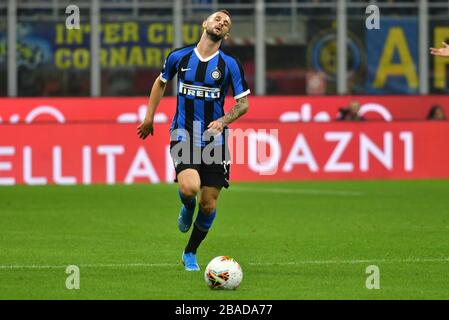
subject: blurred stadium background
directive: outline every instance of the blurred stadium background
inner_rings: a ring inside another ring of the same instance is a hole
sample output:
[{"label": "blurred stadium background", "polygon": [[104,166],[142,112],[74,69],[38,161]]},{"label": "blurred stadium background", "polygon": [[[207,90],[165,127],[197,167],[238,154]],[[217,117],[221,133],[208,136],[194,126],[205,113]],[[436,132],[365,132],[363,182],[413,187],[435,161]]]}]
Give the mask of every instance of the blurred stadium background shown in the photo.
[{"label": "blurred stadium background", "polygon": [[[201,33],[201,22],[208,13],[218,8],[227,7],[232,13],[233,27],[231,39],[225,44],[242,61],[251,88],[256,95],[356,94],[447,94],[445,63],[429,59],[427,54],[429,45],[440,45],[447,35],[449,9],[446,1],[333,1],[281,0],[277,1],[233,0],[224,1],[214,0],[161,1],[151,0],[89,0],[67,1],[1,0],[0,5],[0,96],[28,97],[33,96],[128,96],[147,95],[149,85],[158,74],[168,49],[196,43]],[[402,49],[393,62],[401,63],[397,75],[409,75],[408,81],[387,79],[382,85],[373,83],[373,78],[379,70],[379,59],[385,51],[397,46]],[[69,32],[64,27],[67,5],[76,4],[81,9],[81,32]],[[370,3],[379,6],[383,24],[381,30],[367,30],[364,23],[368,16],[366,9]],[[15,65],[10,65],[14,57],[8,57],[13,44],[14,33],[17,37],[17,60]],[[91,38],[90,23],[99,24],[99,33]],[[392,41],[386,37],[393,26],[399,28]],[[90,56],[91,50],[100,54]]]},{"label": "blurred stadium background", "polygon": [[[448,298],[447,255],[449,152],[449,86],[447,82],[449,59],[430,57],[429,49],[449,40],[449,1],[239,0],[71,0],[0,0],[0,185],[16,186],[0,188],[0,289],[0,298],[211,298],[194,274],[186,278],[180,266],[172,270],[184,243],[175,227],[178,207],[175,185],[153,184],[173,181],[174,173],[168,151],[168,131],[175,109],[175,86],[169,85],[156,115],[155,136],[141,142],[135,128],[144,117],[149,91],[170,49],[198,42],[203,19],[216,9],[228,9],[233,22],[231,38],[223,45],[241,61],[250,89],[250,111],[231,128],[262,130],[245,141],[245,163],[232,166],[230,192],[224,192],[218,209],[224,214],[200,253],[201,265],[214,256],[225,254],[234,255],[244,267],[247,284],[235,295],[219,295],[220,299],[247,298]],[[61,266],[73,263],[86,266],[87,290],[78,295],[68,292],[60,280]],[[364,288],[364,267],[371,262],[389,270],[379,296]],[[81,29],[66,30],[67,8],[70,4],[80,7]],[[380,29],[366,28],[369,4],[380,8]],[[268,154],[253,152],[263,144],[268,145]],[[96,186],[63,188],[58,185],[92,185]],[[226,101],[226,109],[234,104],[231,95]],[[103,184],[132,184],[111,188]],[[140,269],[157,271],[142,275]],[[27,185],[54,185],[33,188]]]}]

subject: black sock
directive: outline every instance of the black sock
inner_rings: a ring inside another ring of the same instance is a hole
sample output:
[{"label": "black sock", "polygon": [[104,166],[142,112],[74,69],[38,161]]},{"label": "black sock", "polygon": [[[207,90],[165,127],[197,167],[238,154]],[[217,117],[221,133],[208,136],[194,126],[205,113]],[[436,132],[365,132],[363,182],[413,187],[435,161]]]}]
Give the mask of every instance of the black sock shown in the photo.
[{"label": "black sock", "polygon": [[203,231],[198,228],[195,222],[193,228],[193,229],[188,243],[185,249],[185,253],[192,253],[196,254],[197,249],[206,236],[208,232],[209,231]]}]

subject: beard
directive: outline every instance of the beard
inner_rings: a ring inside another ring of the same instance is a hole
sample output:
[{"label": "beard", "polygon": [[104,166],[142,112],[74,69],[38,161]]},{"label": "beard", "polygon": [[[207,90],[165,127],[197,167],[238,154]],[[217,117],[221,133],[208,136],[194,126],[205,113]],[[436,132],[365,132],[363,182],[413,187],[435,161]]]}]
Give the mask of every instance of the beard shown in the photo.
[{"label": "beard", "polygon": [[224,37],[224,35],[220,34],[218,35],[214,33],[214,29],[210,30],[206,29],[206,33],[209,39],[215,42],[217,42],[221,41]]}]

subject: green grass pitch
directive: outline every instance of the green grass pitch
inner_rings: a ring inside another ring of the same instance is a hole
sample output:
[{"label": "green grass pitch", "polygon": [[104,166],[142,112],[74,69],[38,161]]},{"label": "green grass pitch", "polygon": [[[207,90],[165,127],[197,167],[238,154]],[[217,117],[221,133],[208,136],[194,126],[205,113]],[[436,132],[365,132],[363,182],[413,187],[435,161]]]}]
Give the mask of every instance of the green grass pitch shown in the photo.
[{"label": "green grass pitch", "polygon": [[[59,186],[29,187],[0,187],[0,299],[332,299],[449,299],[449,181],[336,181],[326,182],[236,183],[221,194],[214,226],[197,253],[202,272],[193,273],[184,271],[180,261],[182,251],[190,234],[181,234],[176,227],[180,205],[176,185],[88,186],[64,187]],[[231,255],[241,264],[244,274],[242,285],[235,291],[212,291],[205,285],[203,271],[208,261],[218,255]],[[76,264],[80,269],[80,290],[67,290],[65,267]],[[380,289],[368,290],[365,285],[368,265],[377,265],[380,271]]]}]

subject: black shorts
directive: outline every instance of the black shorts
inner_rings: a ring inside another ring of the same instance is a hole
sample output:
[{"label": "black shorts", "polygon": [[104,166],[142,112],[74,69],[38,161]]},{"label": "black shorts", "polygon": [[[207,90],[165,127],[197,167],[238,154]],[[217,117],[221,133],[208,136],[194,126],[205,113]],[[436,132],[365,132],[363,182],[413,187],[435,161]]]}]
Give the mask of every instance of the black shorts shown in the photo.
[{"label": "black shorts", "polygon": [[[195,169],[199,174],[201,182],[201,187],[205,186],[216,187],[223,187],[228,188],[229,184],[230,170],[229,151],[226,144],[218,146],[210,147],[207,149],[193,146],[187,147],[186,142],[180,141],[170,141],[170,152],[176,173],[176,177],[174,181],[177,182],[177,177],[180,172],[186,169]],[[184,151],[188,149],[188,154]]]}]

